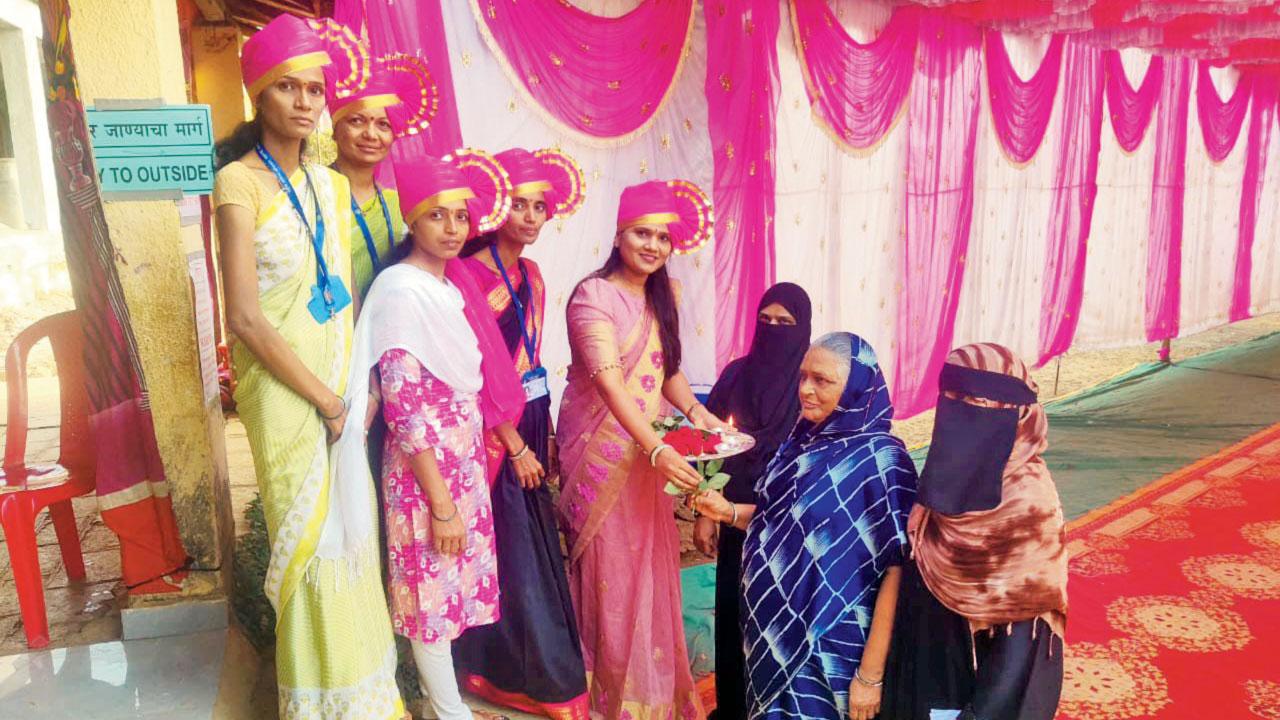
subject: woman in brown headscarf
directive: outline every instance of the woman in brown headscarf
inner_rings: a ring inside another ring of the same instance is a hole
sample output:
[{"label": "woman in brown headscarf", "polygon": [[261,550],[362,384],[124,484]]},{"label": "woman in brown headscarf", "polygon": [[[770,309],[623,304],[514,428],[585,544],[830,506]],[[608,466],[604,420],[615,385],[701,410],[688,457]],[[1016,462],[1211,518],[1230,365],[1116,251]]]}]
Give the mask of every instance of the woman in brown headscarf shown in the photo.
[{"label": "woman in brown headscarf", "polygon": [[961,347],[950,354],[940,376],[940,393],[933,438],[919,485],[919,495],[908,525],[913,561],[905,566],[887,670],[881,720],[981,719],[986,720],[1051,720],[1055,715],[1062,683],[1067,577],[1063,514],[1055,485],[1041,456],[1047,445],[1047,418],[1036,398],[1038,389],[1025,364],[1006,348],[991,343]]}]

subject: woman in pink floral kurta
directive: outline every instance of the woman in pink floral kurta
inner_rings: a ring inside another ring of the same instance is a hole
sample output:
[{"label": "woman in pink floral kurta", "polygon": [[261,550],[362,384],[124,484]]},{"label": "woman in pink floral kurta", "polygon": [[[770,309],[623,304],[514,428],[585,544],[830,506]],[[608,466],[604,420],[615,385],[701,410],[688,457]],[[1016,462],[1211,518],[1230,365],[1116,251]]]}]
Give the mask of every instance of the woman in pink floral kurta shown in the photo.
[{"label": "woman in pink floral kurta", "polygon": [[[482,440],[483,422],[476,395],[460,393],[431,375],[413,355],[395,348],[383,354],[379,363],[384,416],[388,429],[384,450],[383,480],[388,552],[388,583],[394,633],[426,643],[450,642],[469,628],[496,622],[499,596],[493,522],[485,471],[485,458]],[[412,470],[409,459],[429,449],[434,450],[438,467],[466,524],[465,550],[457,555],[441,555],[432,544],[430,507]]]}]

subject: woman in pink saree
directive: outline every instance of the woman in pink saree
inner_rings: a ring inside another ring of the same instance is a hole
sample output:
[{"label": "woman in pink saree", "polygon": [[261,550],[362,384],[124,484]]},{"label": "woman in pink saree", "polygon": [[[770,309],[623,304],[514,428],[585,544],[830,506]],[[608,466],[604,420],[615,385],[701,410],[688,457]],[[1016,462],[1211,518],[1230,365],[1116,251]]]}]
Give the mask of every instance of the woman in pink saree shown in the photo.
[{"label": "woman in pink saree", "polygon": [[569,580],[583,646],[592,710],[610,719],[700,719],[705,716],[694,687],[686,650],[679,579],[679,541],[672,498],[662,491],[667,480],[686,490],[695,489],[701,478],[650,426],[668,404],[703,428],[722,428],[724,424],[697,401],[680,367],[677,306],[678,292],[664,267],[672,251],[689,253],[703,244],[711,231],[711,211],[705,195],[690,182],[649,182],[628,188],[622,194],[613,251],[603,267],[578,284],[567,307],[572,359],[558,420],[563,488],[558,508],[569,546]]}]

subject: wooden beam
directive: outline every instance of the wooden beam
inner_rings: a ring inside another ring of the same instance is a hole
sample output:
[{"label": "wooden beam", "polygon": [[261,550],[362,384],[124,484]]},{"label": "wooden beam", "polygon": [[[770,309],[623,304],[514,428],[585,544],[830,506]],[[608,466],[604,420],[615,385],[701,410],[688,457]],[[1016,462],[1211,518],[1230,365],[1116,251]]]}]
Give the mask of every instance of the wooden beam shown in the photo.
[{"label": "wooden beam", "polygon": [[245,8],[239,11],[233,12],[232,17],[234,21],[251,30],[255,31],[261,28],[270,21],[270,17],[257,10],[249,8]]},{"label": "wooden beam", "polygon": [[254,4],[271,8],[296,15],[307,16],[313,16],[311,8],[306,5],[285,0],[254,0]]},{"label": "wooden beam", "polygon": [[217,23],[226,22],[228,18],[228,13],[225,0],[193,0],[194,4],[200,12],[202,17],[205,22]]}]

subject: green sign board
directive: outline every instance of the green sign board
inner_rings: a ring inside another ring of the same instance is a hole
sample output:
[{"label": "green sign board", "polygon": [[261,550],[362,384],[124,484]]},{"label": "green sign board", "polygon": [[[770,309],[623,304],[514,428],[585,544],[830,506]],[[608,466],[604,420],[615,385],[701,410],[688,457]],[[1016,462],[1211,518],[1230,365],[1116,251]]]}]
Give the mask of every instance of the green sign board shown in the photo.
[{"label": "green sign board", "polygon": [[206,105],[181,105],[138,109],[89,109],[87,116],[101,190],[106,200],[211,193],[213,188],[213,143],[210,108]]}]

